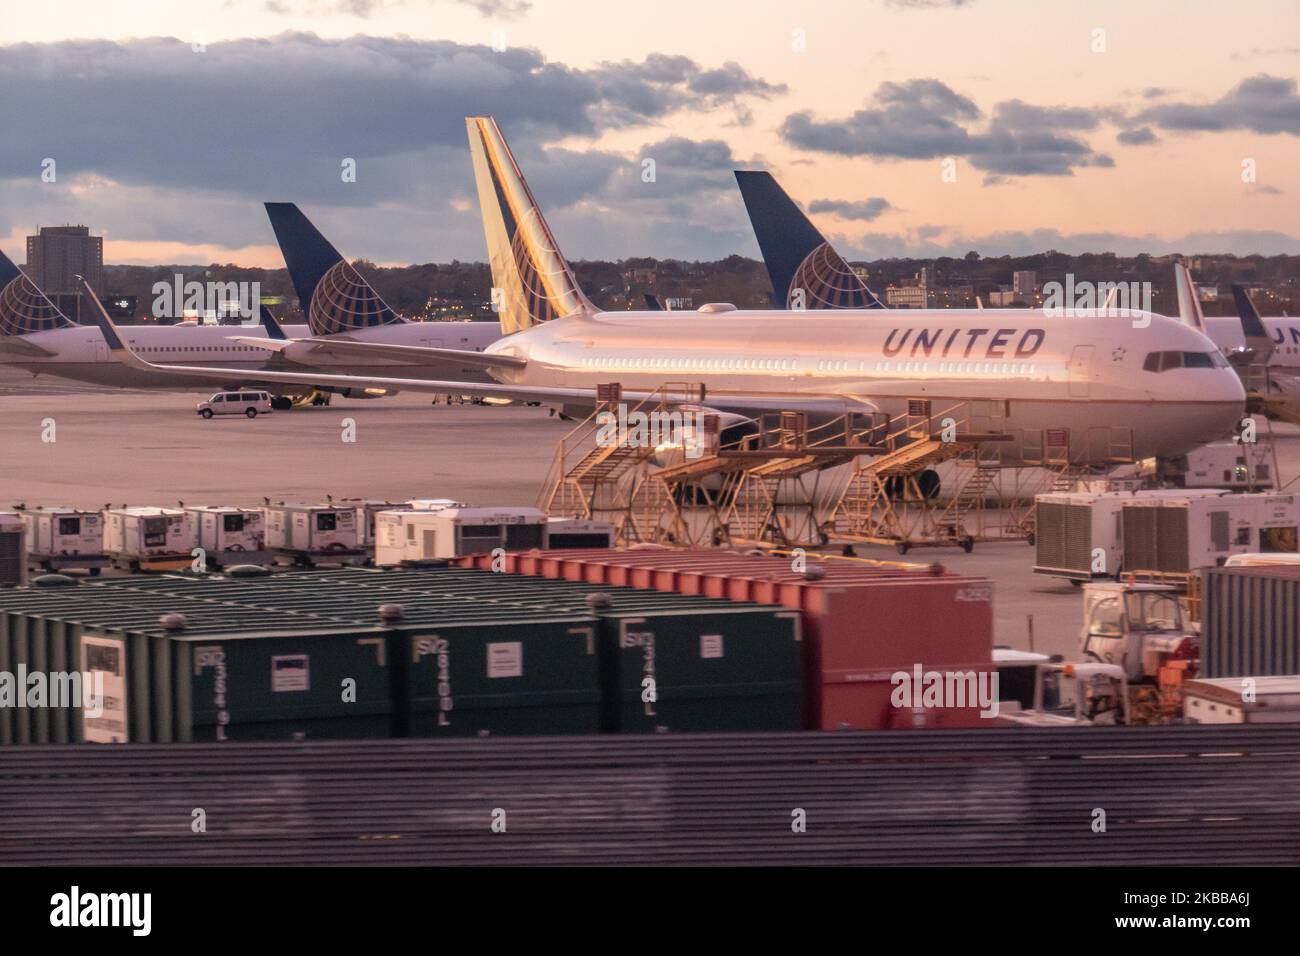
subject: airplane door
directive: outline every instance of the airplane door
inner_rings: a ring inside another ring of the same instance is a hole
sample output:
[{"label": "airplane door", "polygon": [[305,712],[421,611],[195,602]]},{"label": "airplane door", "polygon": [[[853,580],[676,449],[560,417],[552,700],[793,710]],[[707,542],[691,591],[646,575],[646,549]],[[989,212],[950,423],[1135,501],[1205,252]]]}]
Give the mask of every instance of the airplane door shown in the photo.
[{"label": "airplane door", "polygon": [[108,350],[106,342],[101,339],[93,344],[93,350],[94,362],[98,363],[109,362],[109,357]]},{"label": "airplane door", "polygon": [[1085,398],[1089,397],[1092,357],[1094,350],[1094,346],[1088,345],[1081,345],[1074,348],[1068,365],[1069,393],[1070,398]]}]

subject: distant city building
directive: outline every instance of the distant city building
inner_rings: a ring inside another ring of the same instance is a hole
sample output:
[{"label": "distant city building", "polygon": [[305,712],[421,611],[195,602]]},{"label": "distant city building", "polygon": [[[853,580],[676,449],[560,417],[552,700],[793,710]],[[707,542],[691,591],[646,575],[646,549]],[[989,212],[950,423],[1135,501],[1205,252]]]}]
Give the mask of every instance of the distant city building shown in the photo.
[{"label": "distant city building", "polygon": [[974,305],[974,287],[969,284],[958,284],[938,287],[928,290],[928,300],[932,308],[964,308]]},{"label": "distant city building", "polygon": [[924,285],[910,286],[896,286],[890,285],[885,290],[886,306],[897,308],[923,309],[928,307],[928,289]]},{"label": "distant city building", "polygon": [[888,307],[923,309],[931,307],[931,291],[928,286],[929,274],[928,268],[922,267],[912,280],[904,280],[901,285],[890,284],[885,291],[885,302]]},{"label": "distant city building", "polygon": [[1219,289],[1216,283],[1207,285],[1197,284],[1197,292],[1198,296],[1202,301],[1213,302],[1219,300]]},{"label": "distant city building", "polygon": [[79,290],[75,276],[82,275],[101,298],[104,293],[103,258],[103,237],[91,236],[87,226],[41,227],[38,235],[26,237],[27,270],[32,280],[47,294],[73,293]]},{"label": "distant city building", "polygon": [[988,303],[990,307],[1009,307],[1017,304],[1019,299],[1018,294],[1013,291],[1004,288],[989,292],[989,301]]},{"label": "distant city building", "polygon": [[82,275],[101,300],[105,293],[103,266],[103,238],[91,236],[87,226],[41,227],[38,235],[26,237],[26,266],[29,277],[46,293],[63,312],[75,321],[80,321],[81,312],[80,293],[76,277]]},{"label": "distant city building", "polygon": [[1031,270],[1014,271],[1012,279],[1012,291],[1027,301],[1032,301],[1037,289],[1035,272]]}]

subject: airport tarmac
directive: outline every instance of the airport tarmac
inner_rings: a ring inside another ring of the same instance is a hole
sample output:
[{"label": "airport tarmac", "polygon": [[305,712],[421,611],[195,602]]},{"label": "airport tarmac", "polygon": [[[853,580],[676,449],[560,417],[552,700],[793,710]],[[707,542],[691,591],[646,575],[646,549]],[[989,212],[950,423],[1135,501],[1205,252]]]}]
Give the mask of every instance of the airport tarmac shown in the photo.
[{"label": "airport tarmac", "polygon": [[[210,392],[129,392],[104,389],[0,368],[0,509],[16,503],[102,507],[106,504],[260,504],[263,498],[317,500],[327,496],[404,500],[415,497],[446,497],[486,504],[533,505],[561,438],[571,427],[542,408],[513,406],[431,405],[428,397],[411,393],[369,401],[336,400],[332,406],[297,409],[251,420],[241,417],[202,420],[194,409]],[[1024,542],[980,542],[969,555],[957,548],[915,549],[905,560],[927,563],[935,560],[963,573],[986,575],[995,582],[996,643],[1030,650],[1030,615],[1033,620],[1032,650],[1076,656],[1082,598],[1070,584],[1032,574],[1033,549]],[[1274,425],[1282,481],[1300,476],[1300,428]],[[861,556],[899,561],[893,547],[857,546]],[[355,442],[343,441],[349,423],[354,424]]]}]

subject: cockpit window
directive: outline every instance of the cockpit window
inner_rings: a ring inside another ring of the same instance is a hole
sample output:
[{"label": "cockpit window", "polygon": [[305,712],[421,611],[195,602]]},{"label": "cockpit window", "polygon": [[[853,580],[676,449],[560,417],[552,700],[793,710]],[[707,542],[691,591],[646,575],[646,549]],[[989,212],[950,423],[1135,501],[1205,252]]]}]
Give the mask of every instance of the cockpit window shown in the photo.
[{"label": "cockpit window", "polygon": [[1218,350],[1209,353],[1195,352],[1165,351],[1148,353],[1144,361],[1144,370],[1150,372],[1159,372],[1180,368],[1219,368],[1228,367],[1228,362]]}]

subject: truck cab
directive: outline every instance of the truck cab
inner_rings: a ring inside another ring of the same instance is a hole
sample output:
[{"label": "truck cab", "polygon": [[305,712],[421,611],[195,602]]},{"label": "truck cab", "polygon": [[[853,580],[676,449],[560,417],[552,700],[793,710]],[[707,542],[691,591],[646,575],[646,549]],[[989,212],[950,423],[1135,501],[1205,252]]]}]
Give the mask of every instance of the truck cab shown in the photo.
[{"label": "truck cab", "polygon": [[1166,585],[1106,582],[1084,585],[1084,619],[1080,651],[1082,660],[1120,666],[1129,682],[1153,682],[1158,679],[1160,667],[1171,660],[1193,659],[1197,657],[1197,637],[1185,624],[1178,590]]}]

